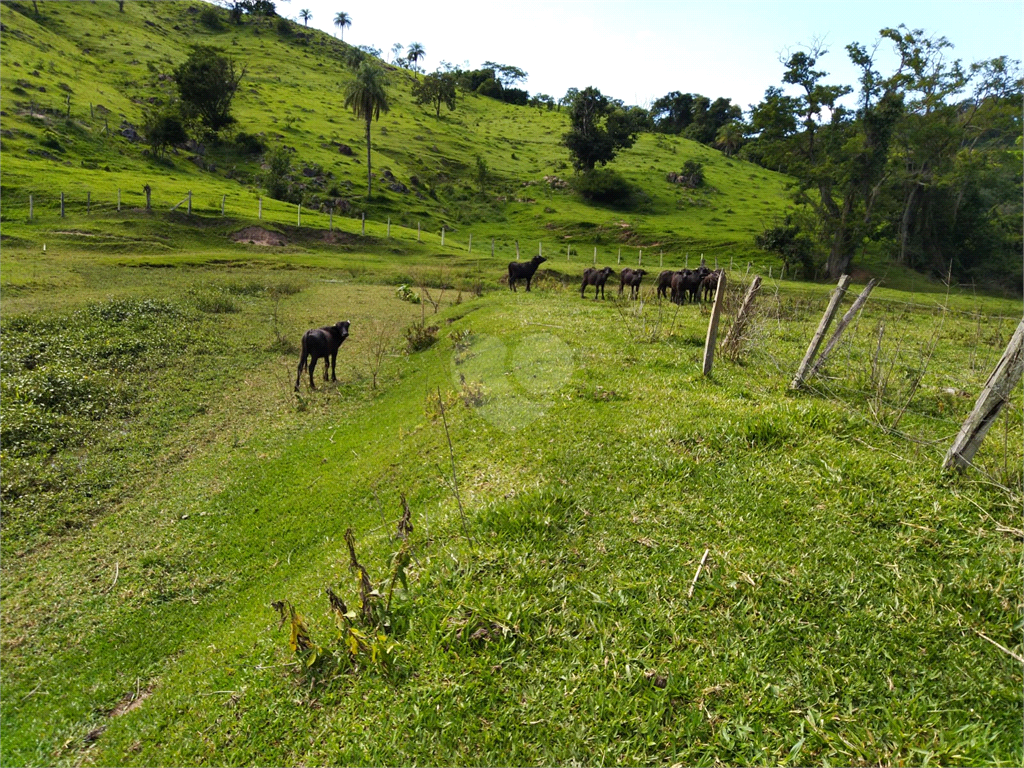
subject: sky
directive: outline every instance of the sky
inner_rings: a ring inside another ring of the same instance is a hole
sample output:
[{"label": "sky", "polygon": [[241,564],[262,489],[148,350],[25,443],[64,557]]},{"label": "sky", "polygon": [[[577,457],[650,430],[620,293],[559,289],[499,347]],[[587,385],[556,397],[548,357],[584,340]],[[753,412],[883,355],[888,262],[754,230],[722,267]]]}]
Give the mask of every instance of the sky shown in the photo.
[{"label": "sky", "polygon": [[[761,100],[767,87],[780,84],[784,68],[778,58],[817,39],[829,50],[817,67],[831,73],[826,82],[856,85],[856,74],[844,49],[850,41],[872,46],[881,28],[903,25],[947,38],[954,46],[949,56],[969,63],[1002,55],[1024,59],[1024,0],[830,0],[777,2],[746,0],[665,1],[653,0],[564,0],[504,2],[414,2],[410,0],[277,0],[278,14],[297,19],[301,8],[312,11],[311,25],[338,36],[332,20],[338,11],[348,12],[353,24],[343,32],[346,43],[379,47],[390,61],[392,44],[419,42],[427,53],[420,65],[432,72],[442,60],[476,69],[486,60],[518,66],[530,73],[524,88],[560,98],[568,88],[594,86],[607,95],[644,106],[672,90],[728,97],[745,109]],[[884,75],[895,63],[889,44],[879,49],[877,62]]]}]

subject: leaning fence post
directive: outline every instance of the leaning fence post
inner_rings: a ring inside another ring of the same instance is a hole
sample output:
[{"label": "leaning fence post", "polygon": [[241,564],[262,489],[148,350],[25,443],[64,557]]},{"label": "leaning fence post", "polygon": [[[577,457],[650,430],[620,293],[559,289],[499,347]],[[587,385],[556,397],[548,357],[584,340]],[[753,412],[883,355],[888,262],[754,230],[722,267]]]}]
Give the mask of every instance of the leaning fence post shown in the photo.
[{"label": "leaning fence post", "polygon": [[703,375],[708,377],[711,373],[719,319],[722,305],[724,301],[726,282],[726,277],[724,273],[718,275],[717,287],[708,328],[703,359]]},{"label": "leaning fence post", "polygon": [[802,385],[812,362],[831,323],[838,309],[842,299],[851,281],[851,276],[843,274],[840,279],[816,331],[811,340],[804,357],[799,366],[796,374],[790,385],[790,389],[799,389]]},{"label": "leaning fence post", "polygon": [[822,366],[838,342],[842,334],[864,304],[878,280],[872,278],[838,324],[831,338],[808,372],[807,377],[812,378]]},{"label": "leaning fence post", "polygon": [[755,276],[748,289],[738,313],[735,321],[727,334],[723,344],[723,349],[726,350],[732,347],[738,348],[741,337],[746,325],[749,320],[753,304],[757,293],[761,285],[761,276]]},{"label": "leaning fence post", "polygon": [[982,443],[989,429],[1006,403],[1024,371],[1024,319],[1018,326],[1000,359],[979,396],[972,411],[965,421],[945,457],[943,468],[962,470],[968,466]]},{"label": "leaning fence post", "polygon": [[64,192],[60,192],[60,217],[64,219],[65,213]]}]

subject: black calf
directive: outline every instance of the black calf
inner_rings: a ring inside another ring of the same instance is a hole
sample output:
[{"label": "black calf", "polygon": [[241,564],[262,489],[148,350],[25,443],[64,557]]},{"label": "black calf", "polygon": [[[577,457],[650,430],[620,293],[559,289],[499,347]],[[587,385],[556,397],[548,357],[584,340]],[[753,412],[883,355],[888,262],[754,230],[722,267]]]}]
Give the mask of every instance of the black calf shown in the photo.
[{"label": "black calf", "polygon": [[646,274],[646,270],[626,268],[620,274],[620,282],[619,295],[621,296],[626,285],[630,285],[630,299],[634,299],[638,297],[642,277]]},{"label": "black calf", "polygon": [[598,269],[592,267],[586,269],[582,276],[581,295],[581,299],[585,294],[585,290],[588,285],[595,285],[595,291],[594,298],[596,301],[599,291],[603,299],[604,295],[605,284],[609,276],[615,274],[614,270],[610,267],[606,267]]},{"label": "black calf", "polygon": [[335,374],[337,351],[349,334],[350,321],[340,321],[336,325],[321,328],[308,330],[302,337],[300,359],[294,391],[298,391],[302,371],[307,365],[307,358],[312,357],[311,362],[308,367],[310,384],[310,389],[315,389],[314,378],[314,371],[319,358],[325,358],[324,369],[324,381],[328,381],[328,362],[330,366],[330,372],[331,380],[337,381]]}]

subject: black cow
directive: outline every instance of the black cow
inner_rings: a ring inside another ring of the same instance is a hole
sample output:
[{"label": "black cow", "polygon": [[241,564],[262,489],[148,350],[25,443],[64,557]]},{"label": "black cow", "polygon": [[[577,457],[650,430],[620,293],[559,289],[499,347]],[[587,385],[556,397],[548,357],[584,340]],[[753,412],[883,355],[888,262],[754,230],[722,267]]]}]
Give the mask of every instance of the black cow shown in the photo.
[{"label": "black cow", "polygon": [[710,274],[710,270],[703,264],[698,269],[690,272],[683,281],[683,288],[689,295],[691,302],[700,302],[700,290],[702,282],[707,275]]},{"label": "black cow", "polygon": [[341,321],[335,325],[321,328],[308,330],[302,337],[300,359],[295,387],[298,392],[303,369],[307,367],[307,358],[312,357],[311,362],[308,367],[310,384],[310,388],[315,390],[314,377],[314,371],[319,358],[325,358],[324,369],[324,381],[328,381],[328,362],[330,366],[330,372],[331,380],[337,381],[335,373],[337,351],[349,334],[350,321]]},{"label": "black cow", "polygon": [[657,294],[659,299],[666,297],[671,287],[672,279],[675,272],[671,270],[665,270],[660,273],[657,280]]},{"label": "black cow", "polygon": [[671,294],[671,301],[676,304],[681,305],[685,302],[685,299],[688,288],[687,283],[691,279],[692,271],[688,269],[684,269],[672,273],[670,282]]},{"label": "black cow", "polygon": [[598,269],[592,267],[586,269],[582,276],[581,295],[582,299],[585,295],[585,290],[588,285],[595,286],[594,300],[598,299],[598,291],[603,299],[604,295],[605,284],[609,276],[615,274],[614,270],[610,267],[606,267]]},{"label": "black cow", "polygon": [[630,299],[634,299],[638,297],[642,277],[647,274],[645,270],[640,269],[624,268],[620,274],[620,287],[618,292],[621,297],[625,285],[630,285]]},{"label": "black cow", "polygon": [[526,279],[526,290],[530,292],[530,287],[532,279],[540,264],[547,260],[544,256],[535,256],[528,262],[511,262],[508,266],[508,278],[509,286],[513,291],[517,290],[515,285],[518,280]]},{"label": "black cow", "polygon": [[701,286],[703,290],[703,300],[707,301],[709,297],[713,298],[718,286],[718,280],[722,270],[718,269],[706,275],[701,282]]}]

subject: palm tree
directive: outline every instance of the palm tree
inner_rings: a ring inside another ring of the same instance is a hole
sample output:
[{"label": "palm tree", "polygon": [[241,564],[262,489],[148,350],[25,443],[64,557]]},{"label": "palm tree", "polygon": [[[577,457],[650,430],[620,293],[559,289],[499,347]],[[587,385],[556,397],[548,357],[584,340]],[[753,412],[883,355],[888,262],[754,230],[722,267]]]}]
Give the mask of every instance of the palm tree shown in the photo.
[{"label": "palm tree", "polygon": [[338,27],[341,31],[341,39],[343,42],[344,28],[351,26],[351,17],[345,12],[338,12],[334,19],[334,25]]},{"label": "palm tree", "polygon": [[731,121],[721,126],[716,135],[715,145],[721,148],[729,158],[743,143],[743,133],[741,128],[736,121]]},{"label": "palm tree", "polygon": [[304,22],[305,26],[308,26],[308,22],[312,17],[312,13],[307,9],[303,9],[299,11],[299,16]]},{"label": "palm tree", "polygon": [[365,120],[366,128],[368,186],[367,197],[371,196],[372,191],[371,158],[371,121],[379,118],[381,112],[387,113],[390,109],[389,96],[387,90],[388,82],[386,73],[379,67],[369,61],[362,61],[353,80],[346,86],[344,106],[352,109],[356,118]]},{"label": "palm tree", "polygon": [[419,60],[425,57],[425,51],[423,47],[420,43],[414,42],[409,45],[407,50],[406,57],[410,63],[416,66]]}]

